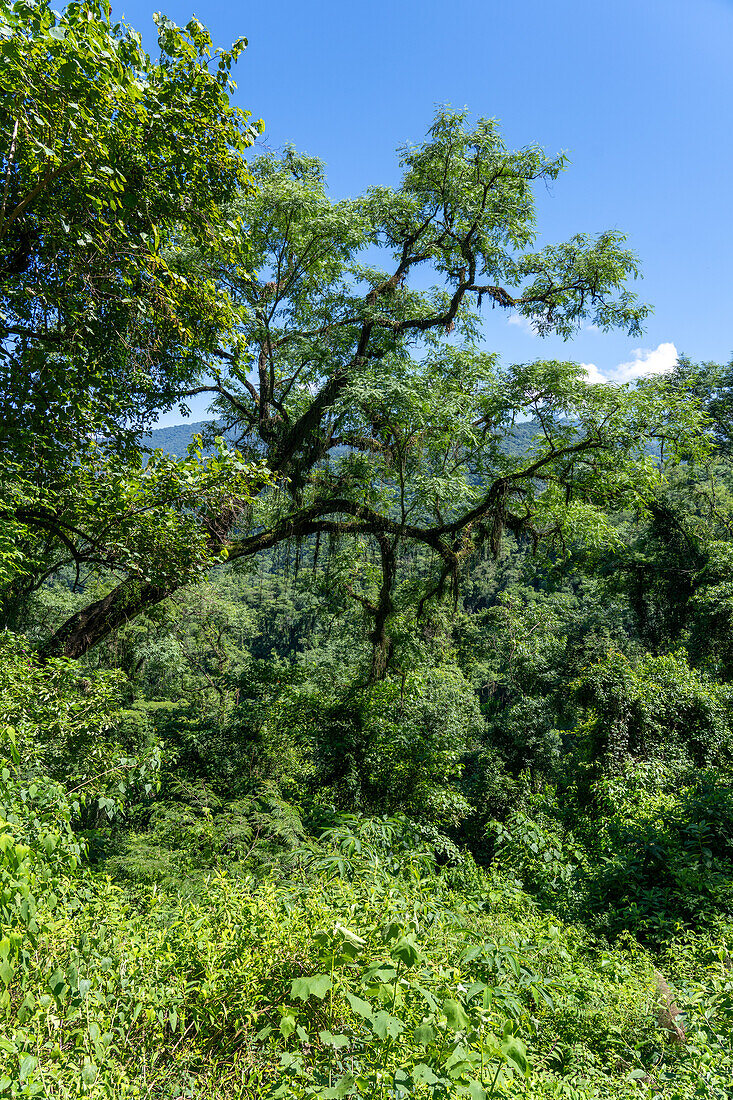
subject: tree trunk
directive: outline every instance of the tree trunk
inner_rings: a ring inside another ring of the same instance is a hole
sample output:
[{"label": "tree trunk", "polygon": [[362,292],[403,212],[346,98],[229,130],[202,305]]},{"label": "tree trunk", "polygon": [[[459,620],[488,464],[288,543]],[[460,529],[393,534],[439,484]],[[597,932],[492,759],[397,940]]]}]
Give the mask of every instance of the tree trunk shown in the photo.
[{"label": "tree trunk", "polygon": [[39,655],[42,661],[55,657],[78,658],[117,628],[134,618],[143,611],[171,595],[177,586],[173,585],[169,588],[138,580],[126,580],[101,599],[89,605],[69,618],[39,650]]}]

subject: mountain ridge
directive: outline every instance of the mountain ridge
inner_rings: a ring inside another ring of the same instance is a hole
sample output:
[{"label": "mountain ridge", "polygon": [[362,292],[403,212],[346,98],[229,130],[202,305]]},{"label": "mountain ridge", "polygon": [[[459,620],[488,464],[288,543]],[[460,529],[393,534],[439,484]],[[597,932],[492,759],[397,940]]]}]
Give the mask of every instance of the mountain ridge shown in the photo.
[{"label": "mountain ridge", "polygon": [[[153,429],[141,438],[141,446],[147,450],[159,450],[178,458],[184,458],[195,434],[201,434],[212,428],[216,421],[205,420]],[[516,454],[526,451],[539,426],[534,420],[516,424],[506,438],[508,454]],[[227,438],[227,433],[223,432],[224,438]]]}]

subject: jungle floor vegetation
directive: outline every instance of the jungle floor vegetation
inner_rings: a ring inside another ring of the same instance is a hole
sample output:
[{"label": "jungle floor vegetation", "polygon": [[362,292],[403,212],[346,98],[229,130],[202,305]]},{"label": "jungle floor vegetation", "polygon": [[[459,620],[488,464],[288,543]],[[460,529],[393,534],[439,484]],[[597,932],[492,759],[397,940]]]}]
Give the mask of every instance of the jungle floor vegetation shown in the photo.
[{"label": "jungle floor vegetation", "polygon": [[[197,19],[180,29],[160,15],[158,60],[96,0],[72,2],[59,14],[44,0],[0,1],[0,1098],[323,1100],[637,1098],[726,1100],[733,1089],[733,366],[680,360],[672,373],[621,385],[591,385],[581,365],[557,360],[505,365],[485,348],[492,318],[513,311],[542,334],[572,335],[582,323],[640,333],[649,308],[629,289],[639,262],[617,230],[537,248],[533,187],[559,178],[566,161],[535,146],[509,150],[495,121],[442,107],[422,142],[401,149],[402,183],[333,202],[319,160],[296,152],[244,156],[262,129],[231,103],[231,70],[246,42],[218,51]],[[146,446],[158,417],[206,393],[213,420],[182,456]]]}]

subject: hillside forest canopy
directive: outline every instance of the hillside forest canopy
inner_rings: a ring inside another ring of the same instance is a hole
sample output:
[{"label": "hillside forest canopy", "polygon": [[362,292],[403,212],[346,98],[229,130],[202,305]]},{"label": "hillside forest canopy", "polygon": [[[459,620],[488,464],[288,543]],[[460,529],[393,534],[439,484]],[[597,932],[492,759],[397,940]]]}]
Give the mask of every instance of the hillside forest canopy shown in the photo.
[{"label": "hillside forest canopy", "polygon": [[[633,290],[641,263],[617,229],[539,246],[535,191],[560,178],[567,162],[535,145],[508,149],[496,120],[442,106],[421,139],[398,150],[400,183],[336,201],[328,192],[323,163],[291,146],[276,154],[256,146],[263,125],[233,104],[233,67],[247,40],[222,51],[195,17],[183,28],[157,15],[158,57],[103,2],[76,0],[57,13],[46,0],[0,0],[0,614],[0,1097],[209,1098],[535,1098],[728,1098],[733,1080],[733,686],[733,366],[680,358],[672,372],[621,384],[591,384],[582,365],[556,359],[506,364],[490,349],[492,328],[517,314],[540,336],[571,338],[583,324],[639,335],[650,308]],[[157,421],[206,395],[211,418],[173,446]]]}]

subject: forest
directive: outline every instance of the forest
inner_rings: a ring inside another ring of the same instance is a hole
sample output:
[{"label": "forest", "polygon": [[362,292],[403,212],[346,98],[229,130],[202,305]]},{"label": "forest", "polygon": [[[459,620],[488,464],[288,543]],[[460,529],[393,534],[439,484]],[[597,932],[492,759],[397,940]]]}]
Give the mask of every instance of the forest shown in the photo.
[{"label": "forest", "polygon": [[[733,365],[680,357],[672,371],[618,384],[591,383],[582,364],[551,359],[507,365],[491,349],[492,326],[513,313],[537,332],[569,338],[584,324],[639,335],[650,308],[631,288],[641,263],[616,228],[538,247],[536,189],[561,178],[567,162],[535,145],[510,149],[496,121],[442,106],[417,142],[398,149],[399,186],[373,185],[355,199],[330,198],[323,163],[291,146],[277,153],[257,146],[262,124],[233,104],[233,67],[246,42],[217,50],[205,26],[157,17],[158,58],[98,0],[72,0],[60,14],[45,0],[0,0],[0,621],[0,1097],[442,1100],[461,1098],[726,1100],[733,1088]],[[206,395],[208,419],[161,431],[159,418]]]}]

